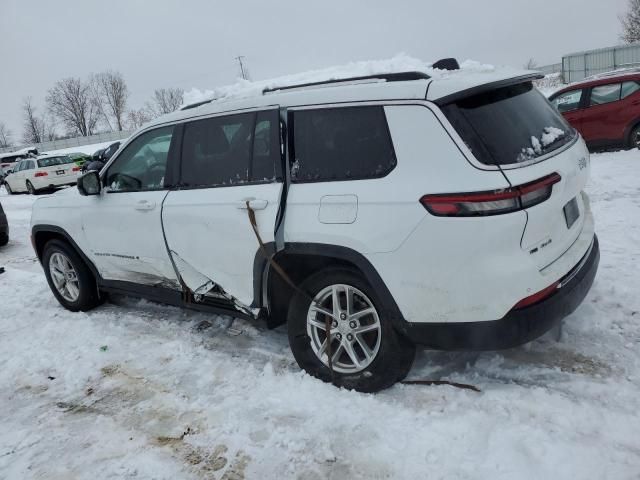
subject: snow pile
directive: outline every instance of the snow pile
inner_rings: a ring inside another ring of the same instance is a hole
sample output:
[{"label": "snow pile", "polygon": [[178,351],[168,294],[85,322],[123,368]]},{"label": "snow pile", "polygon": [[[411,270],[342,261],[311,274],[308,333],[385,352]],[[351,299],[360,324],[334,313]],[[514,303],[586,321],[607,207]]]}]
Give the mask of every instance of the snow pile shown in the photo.
[{"label": "snow pile", "polygon": [[562,77],[562,73],[552,73],[554,74],[547,75],[542,79],[534,81],[534,83],[539,90],[548,98],[553,94],[566,86]]},{"label": "snow pile", "polygon": [[202,90],[194,88],[184,93],[184,104],[187,105],[207,100],[232,97],[239,98],[260,95],[265,88],[269,88],[362,76],[373,75],[381,73],[394,73],[412,71],[417,71],[426,73],[435,79],[440,79],[472,73],[490,73],[496,71],[496,67],[470,60],[462,62],[458,71],[439,70],[432,67],[432,63],[423,61],[404,54],[399,54],[389,59],[352,62],[343,65],[310,71],[259,81],[250,81],[239,79],[237,83],[209,90]]},{"label": "snow pile", "polygon": [[557,140],[565,135],[564,131],[555,127],[546,127],[541,137],[541,142],[543,147],[546,147],[552,144]]},{"label": "snow pile", "polygon": [[523,148],[517,160],[518,163],[525,162],[543,154],[545,148],[549,146],[565,135],[566,132],[555,127],[545,127],[540,138],[533,136],[531,138],[531,146]]}]

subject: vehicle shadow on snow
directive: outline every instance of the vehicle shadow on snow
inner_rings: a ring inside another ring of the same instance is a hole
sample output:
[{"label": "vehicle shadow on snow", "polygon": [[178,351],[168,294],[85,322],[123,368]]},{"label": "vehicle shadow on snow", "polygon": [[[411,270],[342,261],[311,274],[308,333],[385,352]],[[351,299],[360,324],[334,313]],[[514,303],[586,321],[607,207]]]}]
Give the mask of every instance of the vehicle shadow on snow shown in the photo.
[{"label": "vehicle shadow on snow", "polygon": [[[610,375],[614,369],[601,360],[573,350],[569,344],[558,341],[550,333],[524,346],[501,351],[477,352],[443,352],[418,348],[415,362],[406,380],[447,380],[468,383],[493,384],[498,383],[517,384],[521,386],[547,386],[553,381],[565,382],[569,375],[582,375],[598,378]],[[243,357],[261,364],[271,363],[276,373],[297,372],[299,368],[289,350],[285,325],[271,331],[262,324],[228,316],[220,316],[185,310],[143,300],[115,296],[104,308],[125,308],[136,315],[157,321],[168,321],[185,328],[206,348],[227,354],[233,358]]]}]

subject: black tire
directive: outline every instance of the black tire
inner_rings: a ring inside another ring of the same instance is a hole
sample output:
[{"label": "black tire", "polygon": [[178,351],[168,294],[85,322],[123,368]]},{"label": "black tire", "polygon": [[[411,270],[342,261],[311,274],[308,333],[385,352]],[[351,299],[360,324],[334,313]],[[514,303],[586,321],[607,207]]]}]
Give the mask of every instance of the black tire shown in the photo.
[{"label": "black tire", "polygon": [[33,187],[32,183],[28,180],[27,179],[26,184],[27,192],[32,195],[36,195],[38,191]]},{"label": "black tire", "polygon": [[11,189],[7,181],[4,183],[5,189],[8,195],[13,195],[14,193]]},{"label": "black tire", "polygon": [[9,243],[9,238],[8,234],[0,234],[0,246],[4,246]]},{"label": "black tire", "polygon": [[640,149],[640,125],[638,125],[631,131],[628,142],[628,146],[630,149],[635,148],[636,148]]},{"label": "black tire", "polygon": [[[97,287],[96,281],[92,273],[75,249],[65,242],[60,240],[51,240],[44,246],[43,261],[43,267],[47,281],[55,297],[63,307],[71,311],[87,311],[92,309],[101,304],[103,300],[99,294]],[[50,270],[50,263],[52,255],[56,253],[60,253],[66,257],[73,267],[77,275],[79,295],[76,301],[69,301],[62,296],[54,284]]]},{"label": "black tire", "polygon": [[380,323],[380,344],[377,354],[367,367],[356,373],[342,373],[334,371],[333,381],[336,386],[367,393],[376,392],[389,387],[406,377],[410,370],[415,356],[415,345],[398,333],[393,327],[390,320],[381,307],[381,303],[376,293],[359,272],[342,267],[325,269],[307,278],[300,287],[308,296],[297,292],[290,303],[288,314],[288,332],[290,347],[299,366],[311,375],[326,382],[332,382],[332,376],[328,367],[318,357],[312,347],[312,340],[307,331],[307,314],[313,297],[330,285],[342,284],[354,287],[366,295],[377,311]]}]

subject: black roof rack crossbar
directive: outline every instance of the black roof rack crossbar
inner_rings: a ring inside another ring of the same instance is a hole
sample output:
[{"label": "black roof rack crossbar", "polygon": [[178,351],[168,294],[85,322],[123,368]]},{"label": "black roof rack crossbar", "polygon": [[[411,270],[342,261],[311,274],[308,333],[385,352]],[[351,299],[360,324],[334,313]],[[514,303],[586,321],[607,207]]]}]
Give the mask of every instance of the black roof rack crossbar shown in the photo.
[{"label": "black roof rack crossbar", "polygon": [[187,105],[179,109],[181,110],[181,111],[190,109],[195,108],[208,103],[210,103],[215,99],[207,99],[209,100],[205,100],[190,104]]},{"label": "black roof rack crossbar", "polygon": [[387,82],[429,79],[431,77],[423,72],[412,71],[414,72],[384,73],[371,75],[334,79],[322,81],[299,84],[280,86],[271,87],[263,89],[263,94],[276,91],[325,85],[366,80],[382,80]]}]

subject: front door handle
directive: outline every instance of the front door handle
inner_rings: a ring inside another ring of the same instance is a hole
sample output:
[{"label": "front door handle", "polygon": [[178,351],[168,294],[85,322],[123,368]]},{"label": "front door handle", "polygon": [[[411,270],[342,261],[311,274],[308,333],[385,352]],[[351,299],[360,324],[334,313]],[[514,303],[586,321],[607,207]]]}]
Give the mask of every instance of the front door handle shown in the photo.
[{"label": "front door handle", "polygon": [[250,208],[254,210],[263,210],[267,208],[268,202],[267,200],[251,198],[247,198],[242,200],[238,203],[237,208],[242,209],[247,209],[247,202]]},{"label": "front door handle", "polygon": [[135,204],[135,208],[136,210],[145,211],[153,210],[155,208],[156,204],[155,202],[151,202],[146,200],[141,200]]}]

